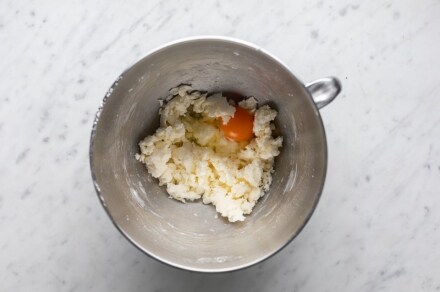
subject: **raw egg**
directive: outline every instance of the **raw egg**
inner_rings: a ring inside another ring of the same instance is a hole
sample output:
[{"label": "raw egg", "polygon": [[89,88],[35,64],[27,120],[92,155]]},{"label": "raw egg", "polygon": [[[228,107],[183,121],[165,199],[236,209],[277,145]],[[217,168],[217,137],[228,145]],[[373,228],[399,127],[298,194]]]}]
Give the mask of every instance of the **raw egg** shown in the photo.
[{"label": "raw egg", "polygon": [[224,135],[226,137],[230,139],[238,142],[247,141],[251,139],[254,135],[253,130],[254,117],[253,113],[252,113],[245,109],[238,106],[235,112],[233,117],[229,120],[227,124],[220,123],[220,129]]}]

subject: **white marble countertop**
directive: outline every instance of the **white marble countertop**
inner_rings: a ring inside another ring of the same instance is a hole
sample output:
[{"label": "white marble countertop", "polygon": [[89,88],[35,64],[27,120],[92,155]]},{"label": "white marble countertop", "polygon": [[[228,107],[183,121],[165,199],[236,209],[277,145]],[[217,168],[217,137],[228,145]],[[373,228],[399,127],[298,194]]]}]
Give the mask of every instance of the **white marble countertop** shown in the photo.
[{"label": "white marble countertop", "polygon": [[[5,1],[0,2],[0,162],[0,291],[337,291],[440,291],[440,97],[438,93],[440,89],[440,1],[376,1],[285,1],[263,1],[256,4],[252,1],[119,1]],[[284,250],[261,264],[239,272],[209,275],[186,272],[169,267],[145,256],[122,237],[113,226],[100,204],[92,185],[88,160],[89,137],[93,116],[103,96],[119,73],[154,47],[178,38],[202,34],[210,34],[237,37],[257,44],[277,55],[305,82],[329,75],[339,76],[343,83],[343,94],[321,112],[328,136],[329,166],[324,193],[316,211],[303,232]]]}]

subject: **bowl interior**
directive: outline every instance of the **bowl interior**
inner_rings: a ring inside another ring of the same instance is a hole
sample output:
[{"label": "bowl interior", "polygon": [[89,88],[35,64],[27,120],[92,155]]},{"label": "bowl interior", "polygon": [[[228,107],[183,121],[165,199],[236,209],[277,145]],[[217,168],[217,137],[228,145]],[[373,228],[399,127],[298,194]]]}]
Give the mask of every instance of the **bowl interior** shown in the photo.
[{"label": "bowl interior", "polygon": [[[116,81],[101,110],[98,114],[91,141],[91,165],[96,187],[104,206],[115,224],[127,238],[143,251],[156,258],[171,265],[191,270],[212,272],[233,270],[251,265],[264,259],[277,251],[292,239],[301,229],[313,211],[322,189],[326,168],[326,145],[323,127],[318,112],[304,86],[279,62],[253,46],[222,39],[194,39],[173,44],[158,50],[144,58],[128,70]],[[284,139],[281,154],[277,157],[270,191],[258,202],[253,211],[244,222],[231,223],[216,214],[213,205],[205,205],[200,201],[183,204],[168,197],[164,187],[159,187],[157,181],[148,174],[144,165],[134,159],[135,153],[139,152],[138,141],[155,131],[159,124],[159,99],[167,96],[169,89],[183,83],[192,85],[196,89],[211,92],[229,92],[257,98],[260,104],[268,104],[279,111],[276,121],[278,132]]]}]

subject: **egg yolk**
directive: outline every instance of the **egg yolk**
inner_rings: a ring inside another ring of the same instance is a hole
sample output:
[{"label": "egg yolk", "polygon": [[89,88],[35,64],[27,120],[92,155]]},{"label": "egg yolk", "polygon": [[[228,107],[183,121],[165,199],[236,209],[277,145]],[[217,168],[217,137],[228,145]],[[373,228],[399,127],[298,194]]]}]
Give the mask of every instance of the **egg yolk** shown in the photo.
[{"label": "egg yolk", "polygon": [[233,117],[229,120],[227,124],[220,123],[220,129],[224,135],[226,137],[230,139],[238,142],[247,141],[251,139],[254,135],[253,131],[254,115],[247,110],[238,106],[235,112]]}]

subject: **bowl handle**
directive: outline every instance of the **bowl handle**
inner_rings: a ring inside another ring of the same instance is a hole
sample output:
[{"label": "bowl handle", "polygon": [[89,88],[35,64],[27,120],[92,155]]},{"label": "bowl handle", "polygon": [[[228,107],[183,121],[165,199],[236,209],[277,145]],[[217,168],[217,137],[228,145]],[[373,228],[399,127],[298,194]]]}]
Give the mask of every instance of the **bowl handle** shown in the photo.
[{"label": "bowl handle", "polygon": [[333,77],[328,77],[326,78],[318,79],[306,85],[307,90],[308,90],[317,106],[319,110],[320,109],[328,104],[335,99],[338,94],[340,93],[341,89],[341,83],[337,78]]}]

